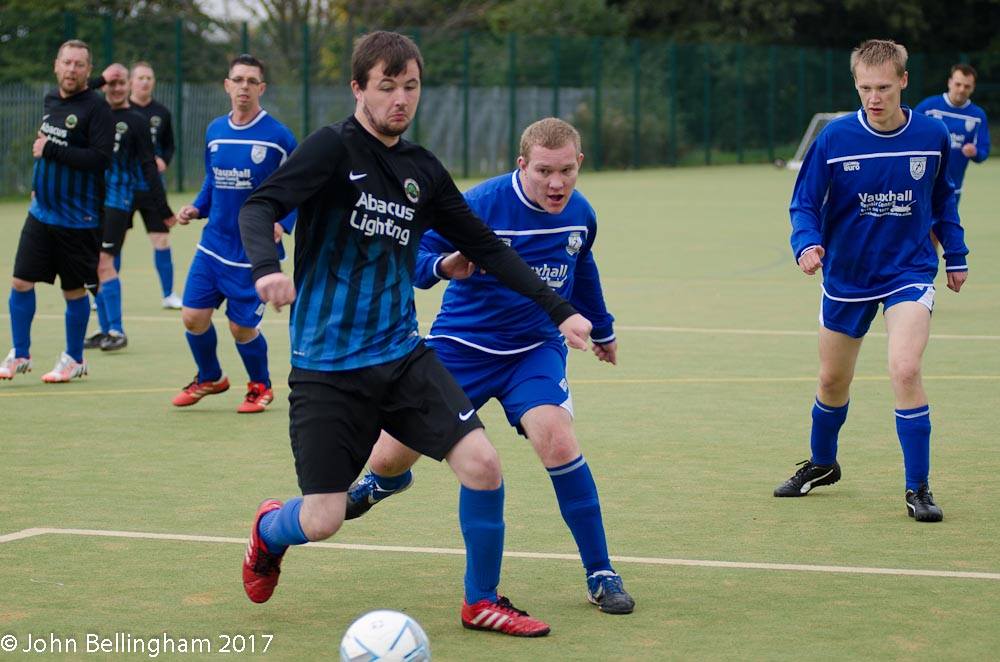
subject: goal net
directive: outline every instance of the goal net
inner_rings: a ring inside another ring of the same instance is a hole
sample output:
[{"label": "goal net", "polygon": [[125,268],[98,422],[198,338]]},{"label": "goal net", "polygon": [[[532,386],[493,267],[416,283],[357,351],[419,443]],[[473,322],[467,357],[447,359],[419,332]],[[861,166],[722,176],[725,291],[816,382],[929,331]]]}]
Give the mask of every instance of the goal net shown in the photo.
[{"label": "goal net", "polygon": [[787,162],[786,167],[792,170],[799,170],[806,153],[815,139],[825,126],[835,119],[844,115],[850,114],[848,110],[839,112],[825,113],[818,113],[813,116],[804,134],[793,158]]}]

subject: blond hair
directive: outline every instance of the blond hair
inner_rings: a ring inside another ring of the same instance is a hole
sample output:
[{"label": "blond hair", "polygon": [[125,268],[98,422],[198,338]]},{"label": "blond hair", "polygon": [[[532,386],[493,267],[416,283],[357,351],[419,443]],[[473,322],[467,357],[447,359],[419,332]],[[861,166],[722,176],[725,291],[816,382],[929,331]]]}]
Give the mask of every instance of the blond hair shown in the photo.
[{"label": "blond hair", "polygon": [[908,54],[907,49],[902,45],[890,40],[871,39],[863,42],[853,50],[850,59],[850,65],[852,76],[856,77],[856,68],[859,63],[869,67],[876,67],[888,63],[893,63],[897,76],[902,77],[906,70]]},{"label": "blond hair", "polygon": [[581,140],[579,132],[570,124],[558,118],[550,117],[535,122],[528,126],[521,135],[520,144],[520,155],[526,162],[532,147],[537,145],[547,149],[557,149],[571,142],[578,154],[581,150]]}]

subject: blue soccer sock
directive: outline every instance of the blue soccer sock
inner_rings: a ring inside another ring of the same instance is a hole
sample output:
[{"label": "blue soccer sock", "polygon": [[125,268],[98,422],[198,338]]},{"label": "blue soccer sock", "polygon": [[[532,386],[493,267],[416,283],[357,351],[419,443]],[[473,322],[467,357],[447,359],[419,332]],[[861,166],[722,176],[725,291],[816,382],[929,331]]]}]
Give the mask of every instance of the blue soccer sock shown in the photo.
[{"label": "blue soccer sock", "polygon": [[930,462],[930,445],[931,425],[928,404],[920,407],[902,410],[895,409],[895,417],[897,432],[903,454],[905,473],[906,489],[915,490],[922,484],[928,482]]},{"label": "blue soccer sock", "polygon": [[838,446],[838,434],[847,417],[849,402],[839,407],[833,407],[820,402],[817,396],[812,410],[811,451],[811,460],[814,464],[825,465],[831,465],[836,461]]},{"label": "blue soccer sock", "polygon": [[101,290],[100,289],[94,297],[100,332],[106,335],[110,329],[110,324],[107,310],[106,301]]},{"label": "blue soccer sock", "polygon": [[554,488],[561,513],[575,540],[585,569],[588,576],[600,570],[613,570],[610,563],[597,488],[588,465],[582,455],[571,462],[564,465],[547,469]]},{"label": "blue soccer sock", "polygon": [[113,263],[116,273],[120,273],[121,269],[122,257],[122,252],[123,251],[119,250],[118,254],[114,255],[113,259]]},{"label": "blue soccer sock", "polygon": [[409,469],[399,476],[385,476],[371,472],[379,488],[385,491],[394,491],[408,484],[412,479],[412,473]]},{"label": "blue soccer sock", "polygon": [[201,334],[194,334],[189,331],[186,332],[186,337],[198,369],[198,374],[197,378],[199,382],[219,380],[223,374],[216,354],[217,342],[217,337],[214,325],[210,324],[207,330]]},{"label": "blue soccer sock", "polygon": [[472,604],[484,599],[495,601],[500,577],[505,527],[503,517],[504,489],[502,484],[497,490],[474,490],[461,485],[459,503],[459,521],[466,547],[465,598],[467,603]]},{"label": "blue soccer sock", "polygon": [[269,389],[271,385],[269,377],[267,354],[267,343],[262,333],[258,331],[257,337],[246,343],[236,343],[236,347],[246,369],[251,382],[264,383]]},{"label": "blue soccer sock", "polygon": [[66,300],[65,324],[66,342],[66,353],[79,363],[83,363],[83,346],[90,313],[90,303],[86,294],[76,299]]},{"label": "blue soccer sock", "polygon": [[163,297],[169,296],[173,291],[173,282],[174,278],[172,256],[171,248],[169,247],[162,249],[158,248],[154,249],[154,264],[159,277]]},{"label": "blue soccer sock", "polygon": [[[107,322],[107,330],[123,333],[122,312],[122,296],[121,283],[120,278],[116,277],[101,283],[99,295],[103,303],[104,314]],[[101,318],[102,303],[98,302],[98,316],[102,326],[102,331],[105,330],[104,322]]]},{"label": "blue soccer sock", "polygon": [[17,358],[30,358],[30,334],[33,318],[36,311],[36,296],[34,288],[22,293],[12,288],[8,303],[11,321],[13,347]]},{"label": "blue soccer sock", "polygon": [[302,545],[309,541],[302,529],[299,516],[303,500],[303,497],[295,497],[287,501],[281,508],[267,513],[261,517],[258,527],[258,531],[268,550],[273,554],[283,554],[289,545]]}]

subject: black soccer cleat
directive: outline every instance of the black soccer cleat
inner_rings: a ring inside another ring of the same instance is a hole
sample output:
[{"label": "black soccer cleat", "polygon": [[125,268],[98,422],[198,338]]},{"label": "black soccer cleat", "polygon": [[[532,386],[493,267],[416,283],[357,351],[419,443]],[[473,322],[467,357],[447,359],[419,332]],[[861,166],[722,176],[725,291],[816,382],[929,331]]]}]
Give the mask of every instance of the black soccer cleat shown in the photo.
[{"label": "black soccer cleat", "polygon": [[924,522],[938,522],[943,520],[943,513],[939,506],[934,502],[932,493],[929,489],[928,483],[925,483],[920,485],[916,491],[910,490],[906,491],[905,498],[908,515],[917,521]]},{"label": "black soccer cleat", "polygon": [[97,332],[84,340],[84,349],[97,349],[101,347],[101,344],[108,335],[102,332]]},{"label": "black soccer cleat", "polygon": [[127,336],[123,333],[112,331],[103,338],[100,344],[100,349],[103,351],[117,351],[125,348],[128,344]]},{"label": "black soccer cleat", "polygon": [[841,477],[841,469],[837,461],[830,465],[822,465],[814,464],[810,459],[796,464],[801,467],[795,474],[776,488],[772,494],[776,497],[796,497],[805,496],[815,487],[835,484]]}]

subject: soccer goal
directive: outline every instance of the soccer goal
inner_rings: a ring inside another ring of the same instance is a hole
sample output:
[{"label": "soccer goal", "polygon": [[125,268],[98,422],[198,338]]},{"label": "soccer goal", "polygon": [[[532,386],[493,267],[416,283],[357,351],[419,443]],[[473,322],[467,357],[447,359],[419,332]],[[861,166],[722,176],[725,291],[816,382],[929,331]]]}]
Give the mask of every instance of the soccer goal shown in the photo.
[{"label": "soccer goal", "polygon": [[818,113],[813,116],[804,134],[793,158],[787,162],[786,167],[791,170],[799,170],[806,153],[812,143],[825,126],[835,119],[844,115],[849,114],[849,110],[829,113]]}]

